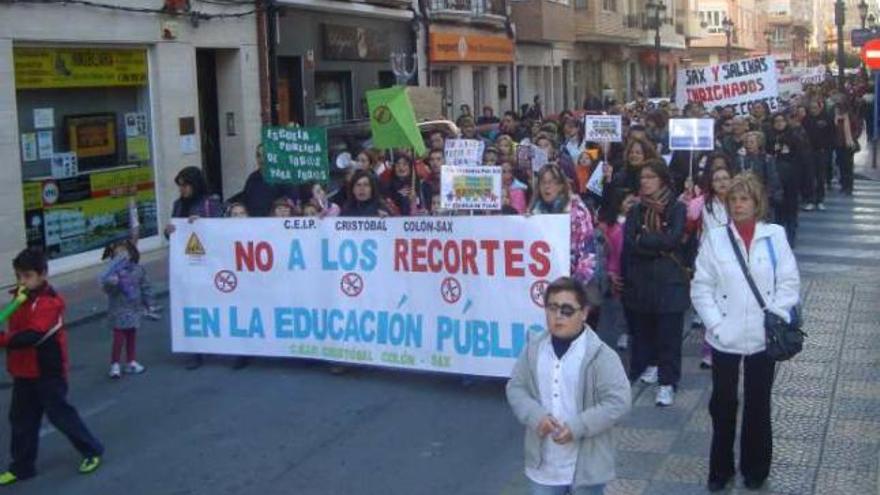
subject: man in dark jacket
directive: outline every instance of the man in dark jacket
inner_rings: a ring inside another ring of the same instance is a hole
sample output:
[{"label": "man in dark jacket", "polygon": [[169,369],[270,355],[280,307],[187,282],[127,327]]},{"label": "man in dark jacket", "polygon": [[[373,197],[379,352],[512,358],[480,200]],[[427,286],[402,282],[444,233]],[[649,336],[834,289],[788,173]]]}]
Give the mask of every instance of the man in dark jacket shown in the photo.
[{"label": "man in dark jacket", "polygon": [[56,429],[64,434],[83,457],[78,470],[83,474],[93,473],[100,465],[104,448],[83,423],[76,409],[67,402],[67,382],[68,354],[66,330],[63,323],[64,301],[47,282],[47,259],[39,250],[27,249],[14,258],[13,265],[19,285],[18,293],[27,293],[27,299],[10,317],[8,331],[0,334],[0,347],[7,348],[7,370],[13,377],[12,399],[9,415],[11,426],[11,463],[8,471],[0,474],[0,486],[36,476],[35,464],[39,442],[39,433],[44,413]]},{"label": "man in dark jacket", "polygon": [[298,195],[295,187],[277,184],[273,185],[266,182],[262,173],[263,163],[264,165],[262,144],[257,146],[256,159],[257,169],[249,175],[243,190],[241,199],[248,211],[249,216],[254,217],[266,217],[270,216],[273,202],[279,198],[284,197],[296,202]]},{"label": "man in dark jacket", "polygon": [[824,102],[819,98],[813,98],[808,105],[808,114],[804,120],[803,127],[814,150],[813,159],[808,164],[810,168],[805,175],[807,182],[804,209],[808,211],[815,209],[825,210],[824,201],[826,189],[826,184],[830,184],[832,173],[832,155],[836,134],[835,124],[833,119],[824,108]]}]

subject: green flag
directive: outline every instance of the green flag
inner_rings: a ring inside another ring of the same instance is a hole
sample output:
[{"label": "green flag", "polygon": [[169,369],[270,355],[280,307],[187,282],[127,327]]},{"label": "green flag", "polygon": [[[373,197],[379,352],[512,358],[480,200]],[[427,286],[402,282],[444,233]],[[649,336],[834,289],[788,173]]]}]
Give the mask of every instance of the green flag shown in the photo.
[{"label": "green flag", "polygon": [[402,148],[413,148],[417,155],[424,155],[426,151],[423,140],[417,126],[412,105],[404,87],[400,86],[390,88],[370,91],[366,93],[370,115],[370,120],[374,146],[379,149]]}]

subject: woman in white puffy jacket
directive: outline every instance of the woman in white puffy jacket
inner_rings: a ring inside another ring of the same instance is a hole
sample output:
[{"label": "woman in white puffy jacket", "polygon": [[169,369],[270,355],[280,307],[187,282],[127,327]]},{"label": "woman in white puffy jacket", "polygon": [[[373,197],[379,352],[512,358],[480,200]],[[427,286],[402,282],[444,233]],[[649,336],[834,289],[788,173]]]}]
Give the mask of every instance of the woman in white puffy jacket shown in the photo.
[{"label": "woman in white puffy jacket", "polygon": [[734,237],[768,309],[789,321],[791,311],[799,300],[799,275],[795,259],[782,227],[761,221],[767,213],[767,199],[760,180],[750,172],[735,177],[727,194],[726,202],[731,219],[729,226],[715,228],[705,234],[696,263],[696,272],[690,289],[693,305],[705,324],[707,340],[712,347],[713,367],[713,391],[709,406],[713,427],[708,486],[710,491],[723,491],[735,474],[733,448],[736,430],[737,394],[740,363],[744,361],[744,402],[742,428],[740,440],[740,469],[746,487],[753,490],[760,489],[769,474],[772,456],[772,439],[770,405],[775,363],[765,353],[764,313],[748,284],[737,259],[730,237]]}]

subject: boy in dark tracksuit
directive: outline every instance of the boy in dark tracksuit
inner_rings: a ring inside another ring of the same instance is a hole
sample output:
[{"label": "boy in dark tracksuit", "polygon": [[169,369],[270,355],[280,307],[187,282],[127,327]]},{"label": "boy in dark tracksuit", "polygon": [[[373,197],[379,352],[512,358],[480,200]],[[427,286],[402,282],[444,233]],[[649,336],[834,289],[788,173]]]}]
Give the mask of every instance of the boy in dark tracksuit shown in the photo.
[{"label": "boy in dark tracksuit", "polygon": [[64,301],[47,282],[47,258],[39,251],[27,248],[14,259],[13,264],[20,290],[27,290],[27,299],[10,317],[7,331],[0,334],[0,347],[7,347],[7,369],[14,379],[10,412],[11,432],[11,463],[8,471],[0,474],[0,486],[36,476],[35,464],[38,448],[40,427],[44,412],[55,428],[66,436],[83,457],[78,471],[83,474],[94,472],[100,465],[104,447],[87,429],[76,410],[66,401],[68,356],[66,331],[63,323]]}]

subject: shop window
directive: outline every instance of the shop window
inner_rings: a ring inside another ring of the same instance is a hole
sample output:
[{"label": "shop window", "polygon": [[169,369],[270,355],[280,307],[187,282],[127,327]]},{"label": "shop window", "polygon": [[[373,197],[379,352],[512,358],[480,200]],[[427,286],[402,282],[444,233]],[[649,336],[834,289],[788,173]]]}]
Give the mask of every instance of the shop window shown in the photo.
[{"label": "shop window", "polygon": [[352,119],[352,100],[351,77],[350,72],[315,72],[315,125],[324,126]]},{"label": "shop window", "polygon": [[60,258],[102,248],[110,242],[130,236],[133,218],[138,220],[140,238],[158,235],[151,136],[152,132],[148,84],[147,51],[142,49],[119,49],[52,47],[15,47],[14,52],[16,94],[27,245],[44,249],[51,259]]}]

